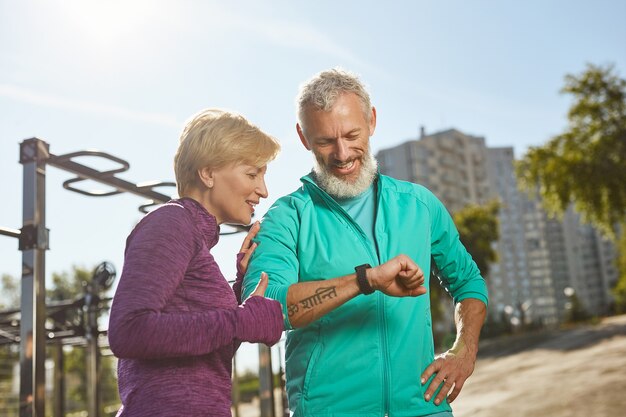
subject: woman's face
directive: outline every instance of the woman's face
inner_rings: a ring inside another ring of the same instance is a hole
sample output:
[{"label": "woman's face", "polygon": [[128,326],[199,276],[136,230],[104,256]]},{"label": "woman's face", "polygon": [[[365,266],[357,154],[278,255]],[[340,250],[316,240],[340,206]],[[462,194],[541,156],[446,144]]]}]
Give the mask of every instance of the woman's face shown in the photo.
[{"label": "woman's face", "polygon": [[216,217],[218,224],[227,223],[246,225],[250,223],[256,206],[262,198],[267,198],[268,193],[265,181],[266,166],[258,167],[242,163],[228,165],[213,171],[213,184],[209,198],[210,212]]}]

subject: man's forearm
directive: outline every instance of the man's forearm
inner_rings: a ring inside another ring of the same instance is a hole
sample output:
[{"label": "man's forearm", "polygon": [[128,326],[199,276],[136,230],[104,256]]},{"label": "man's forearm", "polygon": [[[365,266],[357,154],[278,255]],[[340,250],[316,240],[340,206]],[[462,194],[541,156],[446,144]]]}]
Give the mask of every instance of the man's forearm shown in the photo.
[{"label": "man's forearm", "polygon": [[478,345],[480,332],[486,317],[486,305],[478,299],[468,298],[458,303],[455,312],[455,319],[457,331],[457,338],[451,350],[456,351],[465,350],[476,357],[478,350]]},{"label": "man's forearm", "polygon": [[[345,276],[326,280],[302,282],[291,285],[287,293],[287,309],[290,323],[292,327],[303,327],[318,319],[361,293],[357,280],[356,274],[350,274]],[[423,272],[416,263],[406,256],[401,254],[378,266],[365,269],[365,278],[371,289],[380,291],[387,295],[396,297],[419,296],[427,292],[423,285],[424,281]]]},{"label": "man's forearm", "polygon": [[290,322],[293,328],[303,327],[309,324],[358,295],[360,292],[356,280],[356,274],[354,274],[327,280],[303,282],[291,285],[288,290],[287,297],[287,309]]}]

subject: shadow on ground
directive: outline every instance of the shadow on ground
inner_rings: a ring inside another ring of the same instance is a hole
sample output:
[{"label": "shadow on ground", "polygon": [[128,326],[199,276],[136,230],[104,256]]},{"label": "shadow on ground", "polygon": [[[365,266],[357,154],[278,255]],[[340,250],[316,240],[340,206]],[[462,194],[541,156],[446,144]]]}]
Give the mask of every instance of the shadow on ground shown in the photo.
[{"label": "shadow on ground", "polygon": [[603,320],[602,324],[582,324],[561,329],[537,331],[529,333],[505,336],[495,339],[488,339],[481,341],[479,352],[479,358],[493,358],[506,356],[533,349],[543,349],[567,351],[589,347],[616,336],[626,336],[626,321],[615,318],[608,318]]}]

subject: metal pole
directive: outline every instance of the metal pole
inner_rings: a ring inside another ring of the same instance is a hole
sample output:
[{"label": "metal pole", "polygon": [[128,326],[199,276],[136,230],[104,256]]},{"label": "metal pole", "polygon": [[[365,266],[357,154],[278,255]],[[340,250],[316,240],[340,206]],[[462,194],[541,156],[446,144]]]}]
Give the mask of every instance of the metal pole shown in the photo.
[{"label": "metal pole", "polygon": [[237,371],[236,353],[233,357],[233,376],[232,383],[233,401],[233,405],[234,417],[240,417],[239,407],[240,401],[240,390]]},{"label": "metal pole", "polygon": [[64,368],[64,355],[62,342],[60,341],[53,346],[55,356],[54,375],[54,402],[53,417],[65,417],[65,391]]},{"label": "metal pole", "polygon": [[45,417],[45,346],[46,338],[44,324],[46,316],[45,307],[45,252],[48,248],[48,232],[45,221],[45,187],[46,161],[49,155],[49,144],[35,138],[22,141],[20,148],[20,162],[23,166],[23,226],[20,232],[19,248],[22,253],[21,308],[20,349],[20,417]]},{"label": "metal pole", "polygon": [[261,417],[275,417],[275,410],[273,390],[274,386],[273,381],[273,376],[271,360],[271,352],[270,348],[263,344],[259,344],[259,371],[260,393],[260,405]]},{"label": "metal pole", "polygon": [[11,237],[19,238],[21,233],[20,232],[19,230],[4,227],[0,227],[0,235],[5,235]]},{"label": "metal pole", "polygon": [[86,328],[86,344],[87,353],[86,357],[87,363],[87,385],[88,417],[99,417],[100,413],[99,374],[99,355],[98,340],[97,311],[99,299],[93,283],[87,285],[87,290],[85,296],[85,303],[84,308]]},{"label": "metal pole", "polygon": [[282,364],[283,356],[280,343],[277,346],[279,361],[279,379],[281,396],[282,416],[285,417],[289,417],[290,413],[288,404],[288,400],[286,390],[286,378],[284,368]]}]

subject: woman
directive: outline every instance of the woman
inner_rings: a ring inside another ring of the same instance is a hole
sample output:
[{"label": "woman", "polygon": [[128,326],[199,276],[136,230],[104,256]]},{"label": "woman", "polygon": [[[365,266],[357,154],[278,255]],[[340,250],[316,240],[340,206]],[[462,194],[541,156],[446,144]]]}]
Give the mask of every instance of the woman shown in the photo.
[{"label": "woman", "polygon": [[[145,216],[127,238],[123,271],[111,308],[109,331],[110,348],[119,359],[118,380],[122,406],[118,416],[231,416],[231,363],[234,354],[241,341],[275,344],[283,331],[282,311],[278,302],[263,297],[268,281],[264,273],[254,294],[240,305],[210,252],[218,241],[220,223],[249,224],[256,204],[268,195],[264,179],[267,163],[275,158],[280,148],[278,142],[238,114],[209,108],[197,114],[184,128],[174,162],[175,172],[180,199],[172,200]],[[257,222],[244,241],[238,261],[238,274],[245,272],[248,260],[255,247],[251,242],[259,227]]]}]

